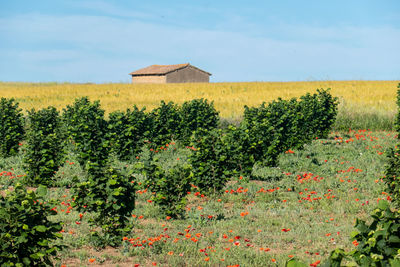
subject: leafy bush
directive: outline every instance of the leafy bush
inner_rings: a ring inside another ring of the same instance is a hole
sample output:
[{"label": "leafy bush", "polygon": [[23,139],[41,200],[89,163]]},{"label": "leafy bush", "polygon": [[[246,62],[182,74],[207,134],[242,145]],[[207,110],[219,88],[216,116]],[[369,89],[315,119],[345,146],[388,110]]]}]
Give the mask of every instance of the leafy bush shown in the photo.
[{"label": "leafy bush", "polygon": [[[387,188],[388,193],[392,196],[394,203],[397,207],[400,207],[400,144],[396,144],[395,148],[389,149],[387,153],[388,161],[386,167],[384,180],[387,185],[388,189]],[[399,84],[397,93],[397,97],[398,113],[396,117],[395,127],[399,134],[400,132],[400,84]]]},{"label": "leafy bush", "polygon": [[329,90],[317,90],[318,94],[302,96],[299,101],[294,98],[288,100],[284,100],[280,98],[268,104],[263,103],[258,107],[254,107],[250,108],[245,105],[244,118],[241,126],[248,130],[252,149],[252,154],[256,162],[263,162],[268,166],[275,166],[279,154],[292,148],[300,148],[305,144],[317,137],[326,138],[330,128],[333,124],[335,120],[337,112],[337,98],[331,96]]},{"label": "leafy bush", "polygon": [[164,145],[174,140],[178,139],[181,134],[181,114],[179,106],[169,101],[167,105],[164,101],[161,101],[160,106],[152,110],[150,114],[151,121],[151,136],[150,140],[155,146],[159,146]]},{"label": "leafy bush", "polygon": [[349,253],[349,254],[356,263],[362,266],[389,266],[395,261],[400,265],[400,215],[399,211],[393,212],[390,208],[388,202],[381,200],[378,205],[377,209],[372,212],[371,216],[373,220],[369,225],[364,221],[357,219],[356,224],[357,231],[353,231],[351,234],[352,239],[357,248],[356,250]]},{"label": "leafy bush", "polygon": [[387,153],[388,157],[388,161],[386,167],[384,180],[387,185],[387,192],[392,196],[394,204],[398,207],[400,207],[400,145],[398,144],[395,148],[391,149],[389,149]]},{"label": "leafy bush", "polygon": [[135,187],[129,176],[123,175],[116,170],[109,167],[102,175],[96,176],[90,175],[86,181],[80,182],[77,181],[73,188],[73,196],[75,200],[72,204],[80,211],[84,211],[95,212],[94,217],[90,219],[91,225],[100,227],[102,232],[92,232],[93,236],[97,243],[101,246],[109,245],[115,247],[120,244],[123,236],[131,231],[131,227],[129,224],[129,219],[135,206]]},{"label": "leafy bush", "polygon": [[259,162],[263,161],[268,166],[276,166],[278,155],[289,148],[294,146],[298,143],[295,138],[298,136],[297,131],[297,126],[296,99],[284,100],[278,98],[278,100],[271,102],[268,106],[264,102],[259,108],[249,108],[245,105],[244,120],[243,124],[249,132],[251,146],[254,146],[253,153],[254,159]]},{"label": "leafy bush", "polygon": [[47,191],[46,187],[40,185],[35,194],[32,190],[26,190],[19,182],[12,192],[8,192],[6,196],[0,196],[0,266],[45,266],[52,265],[51,258],[55,256],[62,247],[51,242],[63,236],[59,233],[62,227],[60,222],[53,222],[49,220],[49,215],[55,215],[56,211],[52,209],[54,204],[44,201]]},{"label": "leafy bush", "polygon": [[237,127],[230,125],[224,131],[221,137],[221,140],[223,144],[223,148],[222,153],[226,156],[225,165],[227,170],[230,176],[251,176],[254,163],[255,163],[254,153],[257,146],[252,145],[250,136],[248,130],[241,126]]},{"label": "leafy bush", "polygon": [[206,99],[200,98],[202,99],[196,99],[189,101],[184,102],[181,108],[181,119],[182,117],[181,126],[182,124],[181,134],[179,138],[186,144],[188,144],[191,136],[194,131],[200,128],[204,129],[209,130],[217,128],[219,121],[219,117],[218,112],[215,108],[213,102],[208,103]]},{"label": "leafy bush", "polygon": [[61,121],[59,116],[59,112],[53,107],[49,107],[38,111],[32,110],[28,112],[28,126],[26,136],[26,145],[24,151],[24,162],[27,173],[26,182],[31,185],[36,185],[40,184],[47,185],[51,184],[51,179],[63,162],[64,156],[62,144],[62,138],[60,129],[61,125]]},{"label": "leafy bush", "polygon": [[79,210],[91,211],[95,212],[95,217],[89,222],[94,226],[101,227],[101,232],[93,232],[93,237],[97,245],[103,246],[105,245],[118,246],[121,241],[121,237],[131,229],[128,225],[128,221],[130,214],[134,208],[135,193],[134,186],[128,176],[121,174],[109,166],[109,142],[107,138],[107,123],[104,118],[104,110],[100,109],[100,105],[98,101],[91,103],[86,96],[75,101],[74,106],[68,106],[64,113],[65,120],[67,127],[67,131],[73,142],[77,150],[79,163],[86,169],[88,176],[86,180],[80,183],[77,178],[72,189],[75,201],[74,205]]},{"label": "leafy bush", "polygon": [[100,103],[97,101],[91,103],[87,97],[83,97],[76,100],[73,105],[69,105],[64,109],[63,118],[67,130],[67,134],[73,143],[77,154],[77,159],[80,164],[90,175],[99,176],[103,173],[108,161],[109,151],[109,143],[107,139],[107,123],[104,117],[104,110],[100,108]]},{"label": "leafy bush", "polygon": [[193,174],[191,165],[186,162],[179,160],[174,160],[172,165],[168,166],[168,168],[163,168],[159,161],[159,157],[152,152],[149,160],[145,161],[142,167],[142,171],[146,178],[144,185],[150,189],[154,194],[151,199],[156,204],[157,204],[165,215],[175,218],[179,217],[183,217],[185,209],[187,193],[191,190],[191,186],[193,183]]},{"label": "leafy bush", "polygon": [[12,97],[11,99],[1,98],[0,103],[0,156],[5,157],[10,156],[15,154],[18,152],[19,144],[23,137],[24,131],[24,123],[23,116],[20,109],[18,108],[18,104]]},{"label": "leafy bush", "polygon": [[330,89],[324,90],[319,88],[317,91],[318,104],[318,108],[314,109],[314,114],[312,118],[317,122],[315,129],[316,133],[316,137],[321,138],[327,138],[330,130],[336,119],[337,114],[338,98],[333,96],[329,93]]},{"label": "leafy bush", "polygon": [[128,160],[137,155],[144,143],[149,137],[151,128],[151,121],[148,115],[143,111],[146,109],[139,110],[135,105],[132,110],[129,109],[125,112],[117,111],[110,113],[108,126],[112,148],[115,152],[120,160]]},{"label": "leafy bush", "polygon": [[[394,122],[394,127],[396,131],[396,132],[400,133],[400,84],[399,82],[397,89],[398,87],[397,96],[396,102],[398,110],[396,115],[395,124]],[[400,139],[400,134],[399,137]]]},{"label": "leafy bush", "polygon": [[226,161],[228,156],[226,154],[224,144],[221,139],[222,131],[220,130],[210,130],[198,129],[192,137],[191,144],[194,151],[189,157],[189,161],[193,168],[194,178],[194,184],[202,191],[208,193],[218,192],[222,190],[229,178],[229,166]]}]

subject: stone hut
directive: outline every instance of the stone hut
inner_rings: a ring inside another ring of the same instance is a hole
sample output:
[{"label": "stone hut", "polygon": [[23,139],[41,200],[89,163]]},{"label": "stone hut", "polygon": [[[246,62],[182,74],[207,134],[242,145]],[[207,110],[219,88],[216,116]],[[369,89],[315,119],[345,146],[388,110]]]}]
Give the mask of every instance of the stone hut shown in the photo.
[{"label": "stone hut", "polygon": [[209,78],[212,74],[205,71],[186,63],[187,64],[165,65],[152,65],[138,70],[130,73],[132,77],[132,83],[188,83],[205,82],[209,82]]}]

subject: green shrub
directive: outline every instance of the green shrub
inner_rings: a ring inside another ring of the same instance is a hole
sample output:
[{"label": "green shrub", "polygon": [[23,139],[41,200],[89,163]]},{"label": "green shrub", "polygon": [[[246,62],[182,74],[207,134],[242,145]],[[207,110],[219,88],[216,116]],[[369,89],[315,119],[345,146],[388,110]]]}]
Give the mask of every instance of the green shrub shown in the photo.
[{"label": "green shrub", "polygon": [[201,191],[207,193],[216,193],[221,191],[230,177],[229,166],[226,161],[228,156],[225,152],[224,144],[221,139],[222,134],[222,130],[209,130],[199,129],[193,134],[191,141],[193,152],[189,157],[189,161],[193,168],[194,178],[194,185],[198,186]]},{"label": "green shrub", "polygon": [[15,186],[14,191],[8,192],[6,196],[0,196],[0,266],[46,266],[53,265],[51,260],[62,247],[51,242],[63,236],[59,233],[62,227],[60,222],[53,222],[49,220],[49,215],[55,215],[56,211],[52,209],[56,203],[44,201],[47,191],[46,187],[40,185],[35,194],[32,190],[27,190],[19,183]]},{"label": "green shrub", "polygon": [[389,149],[387,153],[388,161],[386,167],[384,180],[387,186],[387,191],[392,197],[394,204],[398,207],[400,207],[400,145],[397,145],[394,149]]},{"label": "green shrub", "polygon": [[[396,117],[394,125],[394,127],[396,131],[396,132],[400,133],[400,83],[399,83],[397,88],[399,88],[397,92],[397,97],[396,101],[397,107],[398,108],[397,111]],[[400,139],[400,134],[399,137]]]},{"label": "green shrub", "polygon": [[254,156],[256,147],[254,144],[251,144],[251,139],[248,130],[241,126],[237,127],[230,125],[224,130],[222,135],[221,140],[223,144],[223,148],[222,153],[226,156],[225,165],[230,176],[251,176],[253,167],[255,160]]},{"label": "green shrub", "polygon": [[77,159],[80,164],[90,175],[97,176],[101,176],[108,162],[109,152],[109,143],[107,139],[107,123],[104,117],[104,110],[100,108],[100,103],[97,101],[91,103],[87,97],[83,97],[76,100],[73,105],[68,105],[63,113],[63,118],[66,128],[68,137],[70,138],[74,145],[77,155]]},{"label": "green shrub", "polygon": [[399,211],[392,212],[387,201],[380,200],[377,208],[371,213],[372,221],[369,225],[364,221],[357,219],[356,224],[357,230],[352,232],[351,235],[353,242],[356,246],[356,250],[349,253],[352,259],[358,264],[362,266],[388,266],[395,261],[395,257],[398,265],[400,262],[400,215]]},{"label": "green shrub", "polygon": [[181,140],[186,144],[188,144],[191,136],[194,131],[201,128],[204,129],[209,130],[217,128],[219,121],[219,113],[215,108],[213,102],[208,103],[206,99],[200,98],[202,99],[196,99],[189,101],[184,102],[180,110],[182,114],[181,115],[182,120],[181,123],[181,134],[179,138]]},{"label": "green shrub", "polygon": [[317,137],[326,138],[328,133],[336,118],[337,110],[337,98],[330,95],[329,90],[322,90],[317,90],[318,93],[313,95],[307,94],[301,97],[299,101],[294,98],[288,100],[284,100],[280,98],[268,104],[264,103],[257,107],[250,108],[245,105],[244,118],[241,126],[248,130],[250,138],[250,144],[252,148],[252,154],[256,162],[263,162],[268,166],[275,166],[279,154],[293,148],[300,148],[305,144],[310,142]]},{"label": "green shrub", "polygon": [[129,219],[135,206],[135,187],[133,182],[128,175],[123,175],[115,169],[108,167],[102,175],[96,176],[90,175],[86,181],[80,182],[76,181],[76,183],[73,187],[73,196],[74,200],[73,205],[80,211],[87,211],[95,213],[89,222],[92,226],[101,228],[101,232],[95,231],[92,234],[97,246],[102,246],[109,245],[115,247],[120,245],[123,236],[131,231],[132,227],[129,224]]},{"label": "green shrub", "polygon": [[173,140],[177,140],[181,134],[181,114],[179,106],[170,101],[167,105],[164,101],[161,101],[160,106],[151,111],[150,115],[151,121],[151,136],[150,140],[153,144],[153,147],[164,145],[171,142]]},{"label": "green shrub", "polygon": [[24,156],[23,160],[27,173],[26,182],[30,185],[39,185],[37,184],[49,185],[52,183],[51,179],[63,162],[64,156],[62,144],[62,138],[60,129],[61,125],[61,121],[59,116],[59,112],[53,107],[49,107],[38,111],[32,110],[28,112],[26,140],[26,145],[24,149]]},{"label": "green shrub", "polygon": [[20,109],[18,108],[18,104],[12,97],[11,99],[1,98],[0,103],[0,155],[3,157],[7,157],[15,154],[18,152],[19,144],[23,137],[24,133],[24,123],[23,116]]},{"label": "green shrub", "polygon": [[249,133],[251,146],[254,147],[253,154],[255,161],[259,162],[263,162],[268,166],[276,166],[278,155],[297,144],[297,124],[296,99],[285,100],[279,99],[267,105],[264,102],[259,108],[251,108],[245,107],[243,126],[248,129]]},{"label": "green shrub", "polygon": [[317,135],[316,137],[321,138],[327,138],[329,133],[332,126],[335,122],[337,115],[338,97],[333,97],[330,93],[329,87],[327,90],[319,89],[317,91],[318,100],[319,108],[315,110],[314,120],[318,121],[317,127],[315,128]]},{"label": "green shrub", "polygon": [[149,160],[145,161],[142,167],[142,171],[146,178],[144,185],[149,188],[150,192],[155,192],[151,199],[155,204],[159,206],[163,213],[174,218],[183,217],[185,211],[186,201],[186,197],[191,188],[192,183],[193,185],[193,174],[191,165],[186,162],[177,159],[167,168],[161,166],[159,157],[152,152]]},{"label": "green shrub", "polygon": [[[388,150],[387,155],[388,160],[385,171],[385,175],[384,180],[387,185],[387,189],[388,193],[392,196],[394,204],[398,207],[400,207],[400,144],[397,144],[395,147]],[[398,113],[396,119],[395,126],[398,132],[399,137],[400,135],[399,133],[400,129],[400,89],[397,92],[397,97]],[[400,88],[400,83],[398,87]]]},{"label": "green shrub", "polygon": [[135,190],[133,184],[128,175],[123,175],[117,171],[110,167],[109,156],[110,151],[109,146],[107,123],[104,118],[104,110],[101,109],[98,101],[91,103],[86,96],[75,101],[74,106],[69,106],[63,111],[68,133],[74,143],[77,151],[79,163],[86,169],[88,175],[85,181],[80,182],[76,178],[72,190],[75,199],[74,206],[81,211],[90,211],[95,212],[94,218],[89,221],[94,226],[101,227],[101,232],[93,231],[92,236],[96,246],[101,246],[110,245],[115,247],[120,244],[122,236],[131,230],[128,219],[135,205]]},{"label": "green shrub", "polygon": [[108,125],[111,145],[113,150],[117,155],[120,160],[128,160],[139,154],[140,150],[144,144],[144,141],[149,139],[151,126],[151,121],[148,115],[143,111],[146,109],[139,110],[135,105],[132,110],[129,109],[125,112],[117,111],[110,113]]}]

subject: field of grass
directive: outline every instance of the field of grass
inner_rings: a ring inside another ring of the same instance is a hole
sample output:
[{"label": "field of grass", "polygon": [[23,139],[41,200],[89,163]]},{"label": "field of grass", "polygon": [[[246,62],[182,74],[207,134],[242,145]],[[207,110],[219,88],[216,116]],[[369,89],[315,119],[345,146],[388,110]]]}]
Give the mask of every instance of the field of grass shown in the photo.
[{"label": "field of grass", "polygon": [[286,99],[303,95],[308,92],[313,93],[319,88],[331,88],[333,95],[338,97],[340,102],[338,120],[333,128],[345,130],[349,128],[358,129],[392,129],[392,123],[396,109],[395,101],[398,81],[315,81],[311,82],[258,82],[224,83],[169,84],[83,84],[61,83],[24,83],[0,82],[0,97],[15,97],[23,109],[40,108],[51,105],[61,109],[72,102],[77,98],[83,96],[89,96],[91,100],[100,100],[102,107],[108,112],[119,110],[124,110],[135,104],[140,107],[145,107],[150,110],[156,107],[163,100],[178,103],[198,98],[204,98],[213,101],[222,118],[232,121],[240,120],[243,112],[243,105],[256,106],[263,102],[269,102],[280,97]]},{"label": "field of grass", "polygon": [[[162,216],[158,208],[149,201],[151,193],[142,188],[137,189],[137,204],[131,219],[134,229],[125,239],[122,246],[116,249],[108,248],[101,250],[94,250],[87,221],[91,214],[86,212],[80,220],[79,213],[70,207],[71,197],[68,187],[72,182],[74,176],[82,177],[82,171],[73,154],[69,154],[68,159],[55,176],[57,187],[50,190],[49,197],[58,199],[57,214],[53,219],[64,221],[62,242],[68,246],[61,254],[61,264],[68,266],[133,266],[138,263],[142,266],[225,266],[240,264],[240,266],[283,266],[286,261],[292,257],[300,259],[308,264],[326,259],[330,251],[339,247],[349,250],[354,248],[349,236],[356,218],[366,219],[379,200],[387,198],[381,178],[383,174],[386,157],[384,152],[399,141],[393,132],[360,130],[356,131],[331,133],[328,139],[318,140],[300,150],[280,156],[278,167],[274,168],[255,167],[253,173],[257,180],[247,181],[236,176],[226,187],[223,195],[200,196],[194,187],[189,197],[185,219],[173,220]],[[0,161],[0,184],[5,188],[12,185],[24,175],[20,155]],[[185,160],[190,151],[186,147],[170,146],[168,150],[163,152],[165,168],[169,166],[172,160]],[[126,172],[133,168],[134,162],[122,162],[115,160],[113,165]],[[140,174],[135,174],[131,177],[139,184],[143,178]]]}]

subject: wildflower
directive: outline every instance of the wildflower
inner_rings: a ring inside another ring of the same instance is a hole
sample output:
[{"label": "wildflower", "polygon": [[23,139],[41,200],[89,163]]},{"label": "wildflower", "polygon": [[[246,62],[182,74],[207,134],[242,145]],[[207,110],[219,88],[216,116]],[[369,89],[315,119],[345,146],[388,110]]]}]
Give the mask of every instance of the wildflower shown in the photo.
[{"label": "wildflower", "polygon": [[320,262],[320,260],[317,260],[317,261],[309,265],[312,267],[316,267]]},{"label": "wildflower", "polygon": [[243,217],[249,214],[248,212],[241,212],[240,215],[241,216]]},{"label": "wildflower", "polygon": [[175,253],[173,251],[169,251],[168,254],[169,255],[173,255]]},{"label": "wildflower", "polygon": [[95,258],[91,258],[87,261],[89,261],[89,263],[91,263],[95,262]]}]

